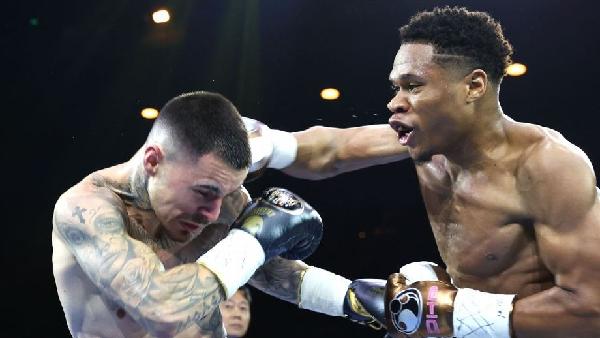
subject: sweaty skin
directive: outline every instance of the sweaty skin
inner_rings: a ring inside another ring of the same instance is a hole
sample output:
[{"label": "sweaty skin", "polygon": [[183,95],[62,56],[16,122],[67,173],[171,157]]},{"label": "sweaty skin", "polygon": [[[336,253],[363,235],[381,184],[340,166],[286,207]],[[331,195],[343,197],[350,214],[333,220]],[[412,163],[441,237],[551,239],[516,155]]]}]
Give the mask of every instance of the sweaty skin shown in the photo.
[{"label": "sweaty skin", "polygon": [[310,178],[324,178],[382,162],[373,161],[367,154],[379,154],[384,162],[411,157],[414,161],[422,195],[440,254],[455,285],[460,288],[470,288],[492,293],[517,294],[512,320],[515,338],[531,338],[598,337],[600,329],[600,201],[593,167],[583,151],[549,128],[514,121],[503,113],[499,103],[499,85],[490,82],[485,71],[443,68],[435,62],[436,58],[451,58],[459,56],[435,54],[431,44],[402,44],[397,54],[389,77],[395,90],[388,107],[392,114],[389,121],[391,128],[369,126],[344,129],[317,127],[299,133],[299,157],[285,172],[291,175]]},{"label": "sweaty skin", "polygon": [[[245,175],[228,169],[222,162],[208,155],[191,167],[174,167],[169,185],[176,192],[170,195],[160,187],[154,187],[163,199],[162,206],[179,206],[166,209],[162,223],[150,205],[141,169],[136,164],[141,152],[128,162],[93,173],[71,188],[60,197],[55,208],[52,237],[53,249],[53,270],[58,293],[70,331],[74,337],[105,337],[109,338],[130,337],[225,337],[218,304],[224,299],[223,289],[212,272],[195,263],[196,259],[225,237],[231,225],[250,198],[244,188],[238,188]],[[269,271],[269,264],[258,270],[260,288],[290,301],[296,300],[303,263],[278,259],[278,268]],[[219,188],[220,197],[212,196],[214,187]],[[194,211],[203,208],[207,210],[197,215]],[[216,206],[221,210],[214,213],[211,208]]]},{"label": "sweaty skin", "polygon": [[[502,114],[498,101],[498,89],[488,83],[484,71],[475,70],[465,76],[446,71],[434,62],[433,46],[424,44],[401,45],[389,78],[398,89],[388,106],[392,113],[390,124],[408,147],[415,164],[422,194],[439,251],[456,286],[472,288],[493,293],[517,294],[513,315],[513,328],[518,338],[541,337],[596,337],[600,329],[600,262],[600,203],[593,167],[583,151],[570,143],[557,132],[535,125],[516,122]],[[402,137],[406,127],[413,130],[408,139]]]}]

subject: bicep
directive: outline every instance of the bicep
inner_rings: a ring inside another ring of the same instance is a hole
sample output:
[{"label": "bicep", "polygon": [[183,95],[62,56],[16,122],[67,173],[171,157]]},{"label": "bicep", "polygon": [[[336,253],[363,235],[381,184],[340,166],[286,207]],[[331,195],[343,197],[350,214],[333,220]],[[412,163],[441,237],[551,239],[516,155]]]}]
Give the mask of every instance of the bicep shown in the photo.
[{"label": "bicep", "polygon": [[596,204],[582,215],[575,215],[571,222],[565,221],[560,225],[551,223],[535,223],[535,234],[540,257],[548,269],[554,274],[556,284],[568,290],[576,290],[586,286],[591,282],[597,284],[596,293],[600,290],[600,284],[595,281],[600,281],[600,252],[599,248],[600,244],[600,204]]},{"label": "bicep", "polygon": [[583,152],[560,145],[550,147],[532,157],[527,169],[528,175],[531,179],[531,184],[526,191],[525,197],[534,221],[535,233],[540,256],[546,266],[554,273],[557,285],[570,289],[576,289],[592,278],[599,279],[600,273],[596,267],[600,265],[600,250],[597,249],[600,244],[600,202],[596,186],[596,179],[591,165]]}]

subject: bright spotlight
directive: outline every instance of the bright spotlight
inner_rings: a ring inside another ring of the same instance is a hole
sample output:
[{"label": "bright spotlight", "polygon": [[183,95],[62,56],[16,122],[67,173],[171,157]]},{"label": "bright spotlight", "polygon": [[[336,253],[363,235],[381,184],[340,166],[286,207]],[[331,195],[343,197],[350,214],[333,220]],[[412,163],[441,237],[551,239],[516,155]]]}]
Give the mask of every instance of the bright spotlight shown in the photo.
[{"label": "bright spotlight", "polygon": [[335,100],[339,98],[340,94],[340,93],[337,89],[333,88],[326,88],[322,90],[320,94],[322,99],[327,100]]},{"label": "bright spotlight", "polygon": [[506,71],[507,75],[512,76],[520,76],[526,73],[527,69],[527,68],[524,64],[518,63],[511,63],[506,69]]},{"label": "bright spotlight", "polygon": [[146,119],[155,119],[159,115],[159,111],[157,109],[153,108],[144,108],[141,112],[142,117]]},{"label": "bright spotlight", "polygon": [[169,21],[170,19],[170,14],[167,9],[163,9],[153,12],[152,17],[152,18],[155,23],[165,23]]}]

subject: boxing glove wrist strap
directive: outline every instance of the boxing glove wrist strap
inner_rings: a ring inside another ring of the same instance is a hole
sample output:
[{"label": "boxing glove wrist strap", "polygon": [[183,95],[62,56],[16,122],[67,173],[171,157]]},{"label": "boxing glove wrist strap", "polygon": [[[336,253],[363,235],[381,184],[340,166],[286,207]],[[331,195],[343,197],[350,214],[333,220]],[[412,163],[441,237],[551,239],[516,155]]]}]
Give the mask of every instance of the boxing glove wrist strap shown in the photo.
[{"label": "boxing glove wrist strap", "polygon": [[232,229],[227,236],[197,260],[198,264],[202,265],[214,273],[221,284],[226,294],[226,298],[230,298],[237,290],[241,286],[247,282],[254,273],[265,261],[265,254],[261,246],[255,237],[242,230]]},{"label": "boxing glove wrist strap", "polygon": [[296,138],[291,133],[279,130],[272,129],[268,129],[267,134],[271,140],[273,145],[273,151],[272,156],[267,166],[268,168],[281,169],[285,168],[294,162],[297,154],[297,148],[298,146]]},{"label": "boxing glove wrist strap", "polygon": [[333,316],[344,316],[343,308],[345,296],[351,281],[343,277],[319,268],[310,266],[305,272],[302,281],[300,289],[300,298],[299,307],[305,309],[326,314]]},{"label": "boxing glove wrist strap", "polygon": [[457,292],[454,302],[453,319],[454,336],[458,338],[468,337],[471,338],[511,338],[510,320],[512,309],[512,305],[515,295],[509,294],[494,294],[467,288],[460,288]]}]

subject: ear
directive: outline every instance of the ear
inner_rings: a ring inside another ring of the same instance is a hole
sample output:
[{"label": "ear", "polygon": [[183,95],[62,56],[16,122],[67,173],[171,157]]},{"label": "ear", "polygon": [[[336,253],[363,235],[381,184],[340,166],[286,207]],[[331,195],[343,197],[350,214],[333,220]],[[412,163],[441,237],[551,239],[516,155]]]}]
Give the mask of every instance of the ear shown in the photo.
[{"label": "ear", "polygon": [[480,69],[475,69],[470,73],[466,75],[464,79],[467,89],[467,94],[466,99],[467,103],[471,103],[477,100],[482,97],[486,92],[488,86],[488,82],[487,75],[484,70]]},{"label": "ear", "polygon": [[149,176],[155,176],[158,170],[158,165],[163,161],[164,155],[161,148],[157,145],[148,145],[144,150],[143,161],[143,165],[146,172]]}]

